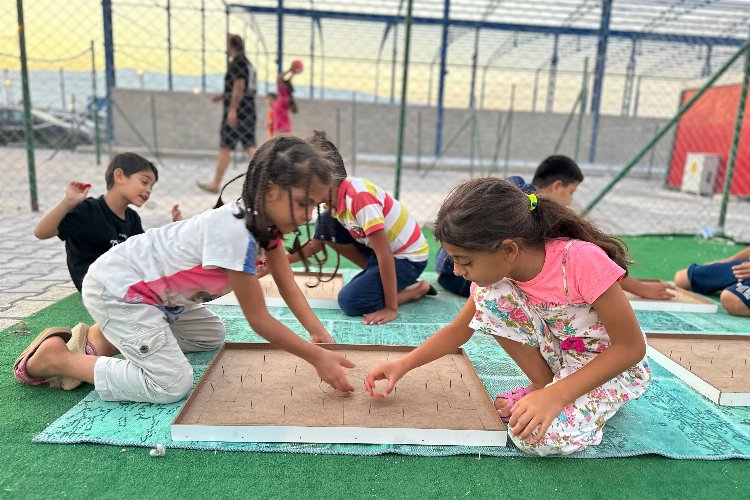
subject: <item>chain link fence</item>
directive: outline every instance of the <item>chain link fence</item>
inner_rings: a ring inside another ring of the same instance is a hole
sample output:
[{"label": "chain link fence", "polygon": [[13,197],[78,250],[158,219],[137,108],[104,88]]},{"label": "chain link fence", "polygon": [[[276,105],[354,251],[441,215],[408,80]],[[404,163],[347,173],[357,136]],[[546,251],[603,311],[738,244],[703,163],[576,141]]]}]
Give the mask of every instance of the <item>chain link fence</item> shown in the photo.
[{"label": "chain link fence", "polygon": [[[46,143],[34,133],[35,178],[39,210],[46,211],[62,198],[67,181],[75,177],[93,184],[92,195],[104,193],[103,171],[111,154],[134,150],[154,161],[160,169],[160,181],[141,214],[147,226],[168,223],[172,204],[179,203],[187,217],[211,207],[216,196],[197,187],[214,179],[224,105],[211,99],[225,90],[227,32],[241,36],[255,75],[256,142],[268,139],[269,94],[279,92],[278,75],[299,59],[305,67],[292,81],[298,113],[290,113],[291,132],[303,137],[322,129],[339,146],[350,174],[366,178],[397,195],[422,224],[430,224],[447,192],[460,181],[479,175],[521,175],[530,181],[537,164],[550,153],[566,154],[579,161],[586,179],[575,194],[575,205],[612,234],[722,234],[750,242],[750,182],[750,126],[736,133],[745,71],[744,39],[735,29],[683,35],[677,14],[644,24],[638,31],[611,30],[604,58],[599,60],[601,2],[580,1],[570,15],[553,26],[531,3],[515,25],[495,18],[503,2],[452,1],[446,2],[415,0],[411,37],[403,154],[398,162],[399,117],[404,65],[406,1],[357,2],[296,0],[225,3],[219,0],[75,1],[34,0],[25,2],[26,56],[32,113],[53,112],[68,123],[63,141]],[[7,110],[23,112],[16,2],[0,0],[0,60]],[[0,144],[6,180],[0,210],[28,210],[33,192],[24,135]],[[240,133],[223,180],[243,171],[248,161]],[[678,120],[674,115],[710,80],[710,86]],[[107,33],[111,33],[112,73],[107,77]],[[107,80],[113,89],[107,101]]]}]

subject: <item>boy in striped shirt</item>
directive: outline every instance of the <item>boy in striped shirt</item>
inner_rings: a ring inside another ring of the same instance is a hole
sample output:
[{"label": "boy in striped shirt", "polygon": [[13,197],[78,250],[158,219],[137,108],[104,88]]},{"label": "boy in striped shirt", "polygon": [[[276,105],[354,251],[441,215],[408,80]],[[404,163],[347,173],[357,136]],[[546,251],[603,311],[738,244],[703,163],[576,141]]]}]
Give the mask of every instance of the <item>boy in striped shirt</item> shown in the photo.
[{"label": "boy in striped shirt", "polygon": [[[317,218],[313,239],[303,247],[304,256],[308,257],[317,253],[327,244],[341,255],[360,266],[363,270],[344,286],[338,296],[339,305],[346,314],[352,316],[363,316],[363,324],[383,324],[396,319],[399,305],[420,299],[426,295],[434,295],[438,292],[426,281],[417,281],[427,264],[428,256],[428,245],[417,222],[400,203],[379,187],[368,180],[354,177],[347,178],[343,160],[334,144],[327,139],[324,133],[316,131],[310,142],[324,153],[334,166],[342,179],[331,194],[330,207]],[[290,261],[299,260],[295,254],[289,254]]]}]

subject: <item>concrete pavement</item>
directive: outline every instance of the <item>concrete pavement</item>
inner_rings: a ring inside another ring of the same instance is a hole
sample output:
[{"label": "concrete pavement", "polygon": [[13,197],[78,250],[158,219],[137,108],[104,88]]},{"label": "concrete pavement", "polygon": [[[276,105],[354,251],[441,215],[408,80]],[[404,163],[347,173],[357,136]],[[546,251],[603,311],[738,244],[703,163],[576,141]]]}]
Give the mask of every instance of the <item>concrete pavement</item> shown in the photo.
[{"label": "concrete pavement", "polygon": [[60,300],[73,293],[77,293],[68,273],[63,242],[56,238],[40,241],[33,236],[33,227],[42,214],[30,212],[5,212],[0,215],[0,259],[0,330],[10,327],[32,314]]}]

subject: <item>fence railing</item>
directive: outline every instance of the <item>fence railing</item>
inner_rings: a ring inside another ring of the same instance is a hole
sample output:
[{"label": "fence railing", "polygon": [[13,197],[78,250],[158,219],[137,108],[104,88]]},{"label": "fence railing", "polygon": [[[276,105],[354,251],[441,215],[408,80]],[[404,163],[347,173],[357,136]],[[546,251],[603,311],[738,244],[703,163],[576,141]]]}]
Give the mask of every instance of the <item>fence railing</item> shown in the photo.
[{"label": "fence railing", "polygon": [[[449,189],[462,180],[477,175],[522,175],[530,181],[535,167],[548,154],[566,154],[578,160],[587,178],[576,193],[576,204],[610,232],[623,234],[712,232],[750,241],[747,198],[750,194],[750,160],[746,157],[747,115],[739,116],[747,73],[741,53],[748,46],[730,37],[648,35],[637,40],[613,34],[607,46],[604,71],[596,73],[597,33],[555,26],[547,32],[521,32],[497,25],[465,25],[452,18],[445,31],[441,22],[431,23],[416,15],[407,37],[406,12],[367,19],[295,7],[287,10],[280,25],[278,9],[270,13],[266,2],[252,8],[210,0],[198,2],[105,1],[82,2],[72,11],[51,0],[27,1],[25,57],[21,54],[16,25],[0,20],[0,68],[7,114],[29,111],[19,136],[0,135],[7,181],[0,188],[2,210],[50,209],[61,197],[66,183],[72,176],[93,180],[93,194],[104,193],[103,170],[109,154],[134,149],[158,163],[162,176],[152,199],[142,210],[146,223],[167,222],[169,205],[178,201],[187,215],[211,207],[214,198],[195,186],[211,180],[216,162],[223,105],[210,102],[213,94],[222,93],[226,68],[226,32],[241,34],[257,76],[255,142],[266,140],[267,95],[276,91],[278,61],[303,60],[305,68],[293,81],[299,113],[292,115],[292,133],[305,136],[321,128],[338,144],[351,175],[367,177],[396,194],[422,223],[430,224]],[[689,180],[710,169],[717,168],[712,188],[693,189]],[[42,139],[54,120],[45,118],[47,111],[63,122],[64,134]],[[242,145],[232,155],[230,169],[238,172],[247,164]],[[22,61],[27,65],[28,99],[22,93]],[[407,86],[404,80],[406,40],[410,41]],[[16,7],[6,1],[0,8],[16,17]],[[592,108],[596,87],[600,104],[597,115]],[[705,102],[713,102],[721,112],[708,113]]]}]

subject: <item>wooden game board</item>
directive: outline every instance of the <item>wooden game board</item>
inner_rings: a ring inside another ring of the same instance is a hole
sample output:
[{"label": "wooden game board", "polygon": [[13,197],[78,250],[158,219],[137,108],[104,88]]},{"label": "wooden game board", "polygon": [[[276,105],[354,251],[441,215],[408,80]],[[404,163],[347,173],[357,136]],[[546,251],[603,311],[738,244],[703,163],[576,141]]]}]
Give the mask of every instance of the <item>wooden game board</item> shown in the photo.
[{"label": "wooden game board", "polygon": [[[343,286],[343,276],[339,273],[335,274],[333,280],[318,283],[317,273],[294,271],[295,279],[311,307],[329,309],[338,309],[337,295]],[[275,283],[269,274],[259,279],[262,286],[267,306],[286,306]],[[211,304],[224,305],[239,305],[235,293],[229,293],[210,302]],[[323,273],[323,280],[329,280],[332,275]],[[308,284],[317,285],[309,288]]]},{"label": "wooden game board", "polygon": [[[173,422],[171,432],[174,441],[287,442],[395,444],[493,446],[506,446],[506,429],[465,353],[461,350],[412,371],[400,380],[393,393],[386,398],[372,398],[364,391],[363,384],[366,374],[375,364],[400,357],[414,347],[330,344],[324,347],[343,354],[357,365],[346,373],[356,391],[342,394],[323,383],[312,366],[291,354],[262,343],[227,343],[220,351]],[[377,387],[382,390],[386,382],[381,381]]]},{"label": "wooden game board", "polygon": [[730,338],[723,336],[701,336],[693,334],[689,339],[685,336],[665,335],[648,335],[648,356],[709,399],[717,404],[725,406],[750,406],[750,336],[734,336]]},{"label": "wooden game board", "polygon": [[[645,299],[625,291],[625,293],[631,305],[634,310],[643,310],[681,312],[708,313],[716,313],[718,309],[718,305],[706,298],[687,290],[677,287],[675,299],[666,300]],[[657,280],[642,280],[645,281],[659,281]]]}]

